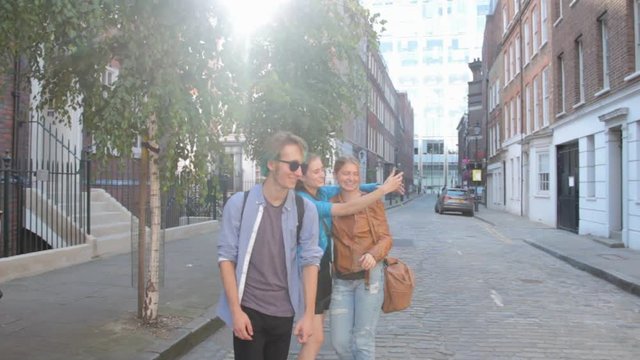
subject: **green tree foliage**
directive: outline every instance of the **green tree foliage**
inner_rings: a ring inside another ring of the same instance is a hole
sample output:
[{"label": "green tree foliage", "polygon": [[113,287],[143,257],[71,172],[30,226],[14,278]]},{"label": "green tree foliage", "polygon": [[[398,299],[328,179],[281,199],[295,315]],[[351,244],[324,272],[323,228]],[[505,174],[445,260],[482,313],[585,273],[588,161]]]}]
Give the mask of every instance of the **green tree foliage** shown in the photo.
[{"label": "green tree foliage", "polygon": [[226,45],[233,48],[237,59],[245,59],[237,64],[237,80],[244,93],[243,106],[236,114],[242,132],[246,135],[249,153],[253,159],[260,159],[262,142],[273,133],[283,129],[299,135],[307,141],[311,150],[327,158],[332,154],[330,139],[340,138],[344,122],[354,117],[359,104],[366,95],[366,74],[363,64],[366,43],[376,44],[376,36],[370,24],[375,18],[369,18],[368,12],[362,8],[356,0],[303,0],[286,2],[273,20],[250,36],[243,38],[238,36],[230,38]]},{"label": "green tree foliage", "polygon": [[[33,88],[34,106],[56,110],[62,121],[70,122],[70,110],[81,109],[84,132],[91,134],[97,156],[108,156],[115,152],[124,157],[130,155],[133,139],[142,136],[149,149],[149,197],[151,224],[149,274],[144,290],[143,319],[147,322],[157,322],[159,287],[160,184],[175,184],[179,161],[187,165],[183,168],[195,182],[207,176],[206,165],[224,131],[225,108],[234,101],[228,94],[233,89],[220,52],[225,33],[224,18],[211,0],[166,0],[144,1],[118,0],[16,0],[0,2],[0,46],[3,66],[15,62],[24,63],[25,79],[36,80],[39,85]],[[105,84],[103,78],[107,65],[118,69],[118,79],[111,84]]]},{"label": "green tree foliage", "polygon": [[[225,25],[215,1],[208,0],[160,1],[100,0],[17,0],[0,2],[0,42],[3,70],[19,57],[27,64],[24,76],[40,81],[42,99],[34,105],[54,107],[62,121],[70,121],[69,110],[82,108],[83,129],[92,135],[97,155],[108,155],[115,151],[123,156],[130,155],[132,142],[136,135],[146,135],[149,116],[155,115],[158,126],[156,140],[160,143],[165,183],[173,183],[179,158],[188,161],[190,169],[204,169],[212,150],[217,150],[218,139],[224,131],[224,105],[232,102],[230,77],[222,67],[221,41],[224,37]],[[111,86],[103,84],[102,78],[108,65],[119,68],[118,80]]]}]

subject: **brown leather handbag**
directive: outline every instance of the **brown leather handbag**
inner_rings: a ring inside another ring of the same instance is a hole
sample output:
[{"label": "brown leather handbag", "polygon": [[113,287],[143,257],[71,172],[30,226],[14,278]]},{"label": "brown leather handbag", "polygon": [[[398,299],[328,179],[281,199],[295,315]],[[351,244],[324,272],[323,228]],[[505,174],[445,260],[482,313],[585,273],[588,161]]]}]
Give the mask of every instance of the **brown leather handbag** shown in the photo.
[{"label": "brown leather handbag", "polygon": [[[382,312],[387,313],[403,310],[410,306],[415,285],[414,274],[407,264],[394,257],[386,256],[383,261],[384,269],[384,298],[382,306]],[[378,241],[376,226],[371,220],[367,212],[367,217],[371,231],[374,243]]]},{"label": "brown leather handbag", "polygon": [[409,307],[412,300],[413,290],[415,286],[413,271],[405,263],[394,257],[387,256],[384,261],[384,299],[382,309],[383,313],[388,313],[403,310]]}]

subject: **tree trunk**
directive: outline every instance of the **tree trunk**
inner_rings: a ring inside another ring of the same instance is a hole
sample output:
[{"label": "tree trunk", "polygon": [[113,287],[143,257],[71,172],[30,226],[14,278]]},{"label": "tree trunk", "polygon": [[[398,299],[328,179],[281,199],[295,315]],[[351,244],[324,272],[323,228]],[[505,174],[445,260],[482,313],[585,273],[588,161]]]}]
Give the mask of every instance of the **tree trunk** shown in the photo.
[{"label": "tree trunk", "polygon": [[138,217],[138,259],[137,280],[138,302],[138,317],[142,319],[144,311],[145,289],[145,276],[146,268],[145,264],[146,254],[146,222],[148,195],[147,183],[148,183],[148,156],[149,151],[146,147],[142,147],[140,165],[141,170],[139,176],[138,201],[138,208],[139,212]]},{"label": "tree trunk", "polygon": [[159,157],[157,141],[155,140],[157,135],[157,121],[154,114],[149,118],[148,129],[149,132],[148,136],[149,140],[148,145],[150,149],[149,154],[150,201],[151,231],[151,243],[149,267],[149,274],[145,290],[145,301],[143,321],[146,323],[153,323],[157,322],[159,295],[160,240],[160,186],[158,166]]}]

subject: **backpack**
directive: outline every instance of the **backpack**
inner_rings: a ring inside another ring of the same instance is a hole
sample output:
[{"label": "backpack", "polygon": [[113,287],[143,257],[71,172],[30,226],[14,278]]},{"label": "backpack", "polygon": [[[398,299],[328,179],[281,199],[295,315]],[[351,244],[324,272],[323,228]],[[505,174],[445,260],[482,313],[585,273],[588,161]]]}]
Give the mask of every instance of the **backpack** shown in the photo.
[{"label": "backpack", "polygon": [[[297,240],[299,243],[300,233],[305,211],[304,206],[304,202],[303,198],[299,195],[295,193],[295,197],[297,212],[298,219],[297,230]],[[249,191],[244,191],[244,195],[242,208],[241,213],[241,220],[240,225],[242,224],[242,220],[244,213],[245,206],[248,198]]]}]

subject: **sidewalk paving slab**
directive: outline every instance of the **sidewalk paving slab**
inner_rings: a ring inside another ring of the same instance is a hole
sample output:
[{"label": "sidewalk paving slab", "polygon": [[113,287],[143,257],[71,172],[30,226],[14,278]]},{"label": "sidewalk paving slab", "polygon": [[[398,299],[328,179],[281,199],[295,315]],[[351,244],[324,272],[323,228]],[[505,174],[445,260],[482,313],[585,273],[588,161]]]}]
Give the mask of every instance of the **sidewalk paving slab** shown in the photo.
[{"label": "sidewalk paving slab", "polygon": [[212,309],[219,295],[220,284],[216,259],[216,233],[186,239],[170,241],[165,244],[165,285],[160,290],[159,318],[161,326],[154,328],[143,327],[136,318],[137,306],[137,290],[131,286],[131,254],[124,254],[103,258],[30,277],[17,279],[0,284],[4,295],[0,302],[0,356],[3,360],[46,359],[84,360],[89,359],[147,359],[162,358],[162,354],[177,354],[189,340],[206,337],[220,326],[220,322],[212,320]]},{"label": "sidewalk paving slab", "polygon": [[567,231],[550,227],[543,224],[531,221],[523,217],[500,211],[484,208],[475,214],[476,218],[490,224],[512,239],[518,239],[561,260],[566,262],[576,268],[582,270],[607,281],[630,293],[640,296],[640,251],[624,248],[620,248],[616,241],[597,238],[589,235],[580,235]]}]

